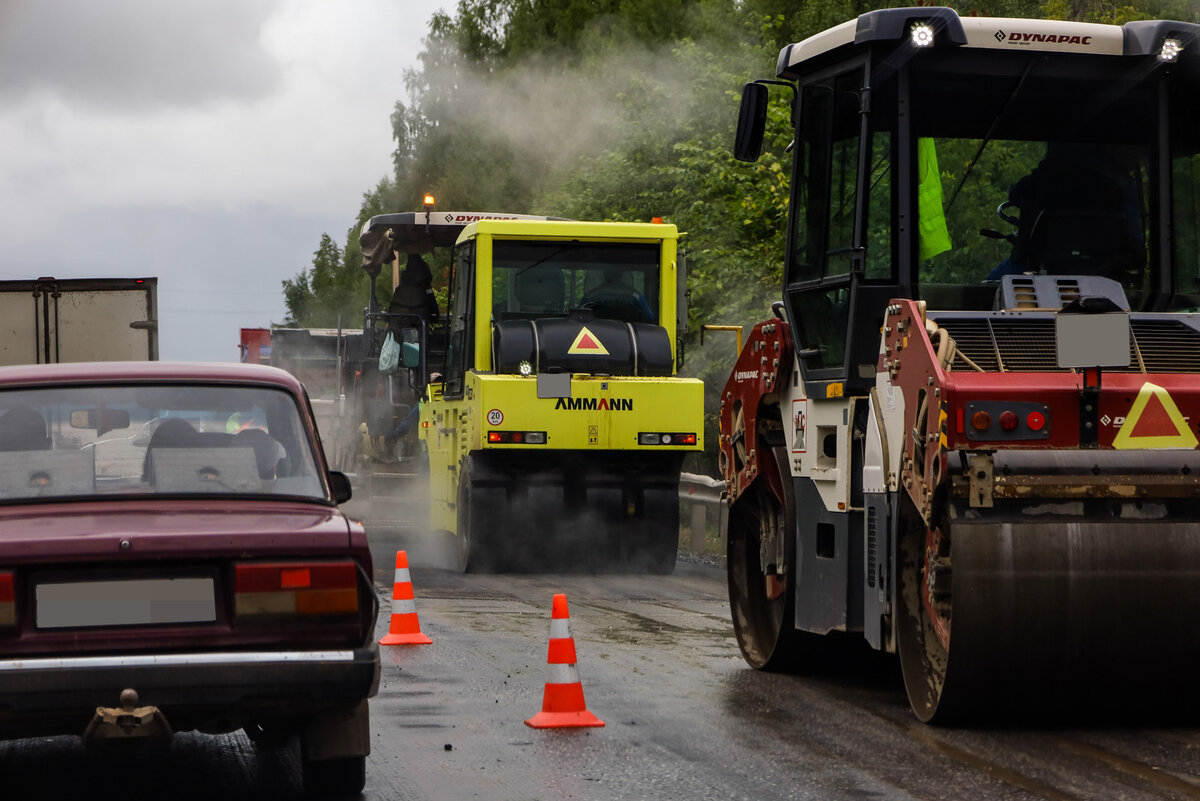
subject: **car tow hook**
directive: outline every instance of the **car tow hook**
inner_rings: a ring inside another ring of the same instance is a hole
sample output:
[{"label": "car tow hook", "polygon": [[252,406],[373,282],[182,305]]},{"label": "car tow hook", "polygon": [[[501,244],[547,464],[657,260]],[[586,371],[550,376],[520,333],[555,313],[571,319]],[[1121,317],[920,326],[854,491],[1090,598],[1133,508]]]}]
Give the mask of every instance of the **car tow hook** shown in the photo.
[{"label": "car tow hook", "polygon": [[163,713],[155,706],[138,706],[139,698],[137,691],[130,688],[120,692],[120,707],[97,707],[96,712],[83,733],[83,741],[89,744],[108,741],[136,739],[169,739],[173,732]]}]

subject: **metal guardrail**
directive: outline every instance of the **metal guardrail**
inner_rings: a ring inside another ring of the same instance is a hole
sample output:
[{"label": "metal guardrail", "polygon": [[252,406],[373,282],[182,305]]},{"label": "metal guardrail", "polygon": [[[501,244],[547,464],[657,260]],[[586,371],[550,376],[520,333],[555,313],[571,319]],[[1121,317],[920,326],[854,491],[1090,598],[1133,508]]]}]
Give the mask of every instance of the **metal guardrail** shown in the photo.
[{"label": "metal guardrail", "polygon": [[701,551],[705,549],[708,526],[710,521],[716,526],[721,542],[721,553],[725,550],[726,525],[728,508],[724,500],[724,494],[726,485],[724,481],[700,474],[682,473],[680,479],[679,492],[681,520],[689,520],[691,536],[691,546],[694,550]]}]

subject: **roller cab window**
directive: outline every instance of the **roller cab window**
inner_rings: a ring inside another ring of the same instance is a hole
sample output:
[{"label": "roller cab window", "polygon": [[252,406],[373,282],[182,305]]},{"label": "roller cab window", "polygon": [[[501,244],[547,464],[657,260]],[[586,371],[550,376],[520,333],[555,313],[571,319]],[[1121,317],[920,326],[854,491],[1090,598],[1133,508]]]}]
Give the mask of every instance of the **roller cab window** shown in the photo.
[{"label": "roller cab window", "polygon": [[448,304],[450,308],[449,330],[446,357],[445,396],[451,398],[461,398],[463,394],[465,374],[472,362],[474,329],[473,313],[474,309],[474,285],[476,244],[469,240],[455,250],[455,267]]},{"label": "roller cab window", "polygon": [[979,75],[956,63],[953,71],[941,72],[934,58],[912,78],[916,153],[910,154],[922,179],[916,200],[920,222],[916,243],[916,292],[934,308],[991,310],[996,299],[998,284],[1008,275],[1096,276],[1120,282],[1132,310],[1148,310],[1156,302],[1149,270],[1155,257],[1155,126],[1161,99],[1158,84],[1097,66],[1086,74],[1074,73],[1044,55],[1019,63],[979,65]]},{"label": "roller cab window", "polygon": [[598,318],[635,323],[658,323],[659,247],[658,243],[606,243],[571,241],[526,241],[498,240],[493,243],[492,288],[493,317],[498,322],[519,319],[531,320],[566,316],[575,310],[588,310]]},{"label": "roller cab window", "polygon": [[[872,134],[864,114],[866,68],[859,64],[801,86],[790,244],[785,285],[790,315],[806,380],[845,380],[848,360],[847,328],[852,311],[855,281],[891,278],[889,234],[891,137]],[[872,162],[863,165],[864,151]]]}]

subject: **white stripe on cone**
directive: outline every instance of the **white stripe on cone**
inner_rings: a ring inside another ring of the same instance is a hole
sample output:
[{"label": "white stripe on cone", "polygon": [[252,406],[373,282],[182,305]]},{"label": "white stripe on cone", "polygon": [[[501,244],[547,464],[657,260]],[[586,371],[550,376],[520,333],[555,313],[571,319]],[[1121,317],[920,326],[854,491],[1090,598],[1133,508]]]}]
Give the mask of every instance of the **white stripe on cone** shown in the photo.
[{"label": "white stripe on cone", "polygon": [[546,683],[553,684],[580,684],[581,680],[579,672],[576,664],[548,664]]}]

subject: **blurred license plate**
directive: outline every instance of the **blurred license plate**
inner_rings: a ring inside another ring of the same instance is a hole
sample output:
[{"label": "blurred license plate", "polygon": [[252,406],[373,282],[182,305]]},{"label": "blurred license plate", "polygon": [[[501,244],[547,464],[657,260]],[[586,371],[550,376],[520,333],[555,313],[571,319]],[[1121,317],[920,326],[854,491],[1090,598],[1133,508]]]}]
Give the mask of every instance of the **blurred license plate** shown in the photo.
[{"label": "blurred license plate", "polygon": [[36,624],[41,629],[53,628],[210,622],[216,619],[213,578],[180,578],[38,584],[36,591],[37,609]]}]

